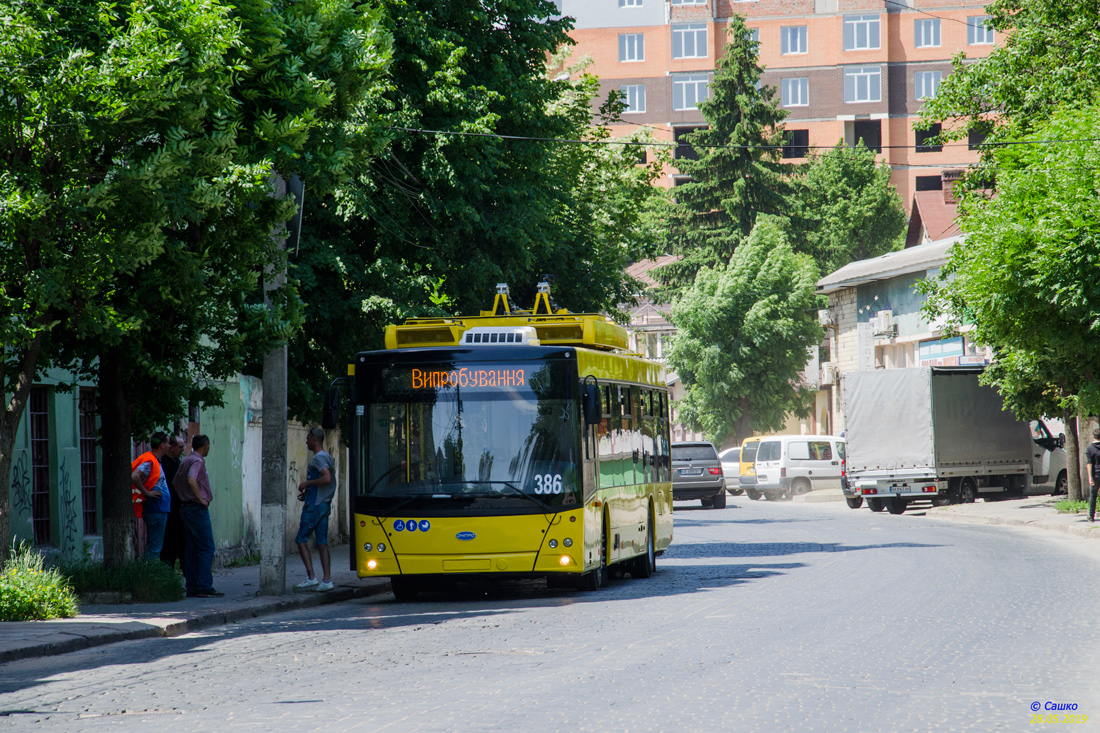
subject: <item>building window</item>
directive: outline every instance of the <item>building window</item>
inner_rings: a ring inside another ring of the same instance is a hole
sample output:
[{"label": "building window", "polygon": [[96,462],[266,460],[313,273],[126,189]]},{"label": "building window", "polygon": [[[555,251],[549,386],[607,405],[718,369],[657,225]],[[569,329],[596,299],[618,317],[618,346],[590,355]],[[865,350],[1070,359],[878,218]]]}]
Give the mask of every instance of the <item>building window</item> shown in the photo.
[{"label": "building window", "polygon": [[989,24],[990,16],[973,16],[967,18],[968,34],[968,45],[988,45],[994,43],[994,33],[992,28]]},{"label": "building window", "polygon": [[880,49],[880,20],[878,15],[844,15],[843,42],[845,51]]},{"label": "building window", "polygon": [[941,124],[937,123],[926,130],[915,130],[916,148],[917,153],[942,152],[942,145],[936,144],[930,144],[928,141],[938,136],[941,131]]},{"label": "building window", "polygon": [[708,96],[709,76],[705,74],[698,74],[682,75],[674,77],[672,81],[673,89],[673,109],[679,111],[697,109],[699,103],[705,100]]},{"label": "building window", "polygon": [[915,73],[914,78],[915,100],[929,99],[935,97],[939,85],[941,80],[941,71],[920,71]]},{"label": "building window", "polygon": [[748,28],[749,32],[750,40],[755,43],[759,44],[759,28]]},{"label": "building window", "polygon": [[686,141],[685,137],[690,134],[700,129],[706,129],[702,127],[683,127],[679,128],[674,128],[674,137],[675,147],[673,153],[674,159],[679,160],[685,159],[692,160],[699,160],[699,154],[697,150]]},{"label": "building window", "polygon": [[91,388],[81,388],[79,394],[79,438],[81,490],[83,510],[83,529],[85,536],[98,534],[97,528],[98,486],[97,480],[96,425],[97,410],[96,403],[96,390]]},{"label": "building window", "polygon": [[630,34],[619,34],[619,62],[637,62],[644,61],[644,35],[640,33],[634,33]]},{"label": "building window", "polygon": [[809,151],[809,145],[808,130],[804,129],[788,130],[784,131],[784,142],[782,150],[782,157],[786,159],[795,158],[803,158],[807,156]]},{"label": "building window", "polygon": [[623,93],[627,107],[624,111],[624,114],[631,113],[644,113],[646,110],[646,89],[644,84],[622,85],[619,90]]},{"label": "building window", "polygon": [[29,400],[30,441],[32,474],[31,482],[32,524],[35,545],[49,544],[51,537],[50,474],[50,448],[48,404],[48,394],[45,387],[32,387]]},{"label": "building window", "polygon": [[808,97],[808,78],[787,78],[781,80],[781,103],[783,107],[793,107],[806,106],[809,104]]},{"label": "building window", "polygon": [[706,3],[706,0],[671,0],[671,5],[702,5]]},{"label": "building window", "polygon": [[881,120],[858,120],[854,122],[853,129],[855,144],[863,143],[864,147],[876,153],[881,153]]},{"label": "building window", "polygon": [[968,130],[968,150],[979,150],[984,143],[988,135],[988,130],[972,128]]},{"label": "building window", "polygon": [[643,3],[643,0],[618,0],[618,7],[623,8],[633,8],[642,7]]},{"label": "building window", "polygon": [[860,67],[849,67],[844,69],[844,102],[849,103],[881,102],[881,66],[862,66]]},{"label": "building window", "polygon": [[693,58],[705,58],[707,54],[707,28],[705,23],[671,25],[672,39],[672,58],[676,59]]},{"label": "building window", "polygon": [[940,175],[932,176],[917,176],[915,180],[915,185],[916,191],[920,191],[943,190],[942,179]]},{"label": "building window", "polygon": [[939,47],[941,45],[940,38],[940,19],[918,19],[914,21],[915,25],[915,46],[918,48]]},{"label": "building window", "polygon": [[808,52],[807,31],[807,26],[789,26],[787,27],[781,27],[781,53],[785,55],[790,54],[804,54]]}]

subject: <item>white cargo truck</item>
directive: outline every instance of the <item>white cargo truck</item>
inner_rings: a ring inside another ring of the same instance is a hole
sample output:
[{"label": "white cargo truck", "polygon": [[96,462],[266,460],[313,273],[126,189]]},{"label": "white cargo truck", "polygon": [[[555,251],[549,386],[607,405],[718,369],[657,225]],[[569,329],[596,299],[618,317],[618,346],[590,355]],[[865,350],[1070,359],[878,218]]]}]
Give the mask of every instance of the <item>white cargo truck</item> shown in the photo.
[{"label": "white cargo truck", "polygon": [[1063,435],[1053,436],[1041,421],[1022,422],[1005,409],[999,393],[978,383],[981,367],[918,367],[844,373],[843,381],[847,444],[845,490],[849,505],[856,509],[865,499],[873,512],[885,509],[900,515],[912,501],[925,500],[937,505],[1023,494],[1029,487],[1049,484],[1053,488],[1064,486],[1066,461]]}]

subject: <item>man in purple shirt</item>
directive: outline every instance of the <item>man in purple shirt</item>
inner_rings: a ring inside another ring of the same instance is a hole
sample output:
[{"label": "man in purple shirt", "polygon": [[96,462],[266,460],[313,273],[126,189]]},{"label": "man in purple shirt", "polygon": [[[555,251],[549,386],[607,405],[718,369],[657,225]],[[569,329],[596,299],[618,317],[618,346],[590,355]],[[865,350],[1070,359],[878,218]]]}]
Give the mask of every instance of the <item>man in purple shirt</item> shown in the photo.
[{"label": "man in purple shirt", "polygon": [[197,434],[192,440],[192,453],[183,459],[175,475],[174,485],[181,500],[181,515],[187,534],[184,562],[187,597],[203,598],[220,597],[224,595],[213,588],[212,567],[215,547],[209,511],[212,493],[204,459],[210,451],[209,437]]}]

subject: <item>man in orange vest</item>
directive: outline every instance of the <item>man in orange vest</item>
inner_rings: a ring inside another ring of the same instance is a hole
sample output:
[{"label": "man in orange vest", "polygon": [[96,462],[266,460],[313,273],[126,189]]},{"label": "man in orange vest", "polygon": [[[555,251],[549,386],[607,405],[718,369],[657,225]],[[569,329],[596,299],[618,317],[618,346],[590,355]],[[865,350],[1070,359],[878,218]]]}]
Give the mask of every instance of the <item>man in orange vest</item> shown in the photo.
[{"label": "man in orange vest", "polygon": [[[135,515],[139,522],[138,556],[144,555],[146,559],[157,560],[162,548],[171,499],[166,480],[159,461],[167,452],[169,445],[165,433],[159,431],[150,436],[151,450],[137,457],[132,463],[131,481]],[[141,543],[140,528],[144,525],[145,542]],[[140,551],[143,543],[145,552]]]}]

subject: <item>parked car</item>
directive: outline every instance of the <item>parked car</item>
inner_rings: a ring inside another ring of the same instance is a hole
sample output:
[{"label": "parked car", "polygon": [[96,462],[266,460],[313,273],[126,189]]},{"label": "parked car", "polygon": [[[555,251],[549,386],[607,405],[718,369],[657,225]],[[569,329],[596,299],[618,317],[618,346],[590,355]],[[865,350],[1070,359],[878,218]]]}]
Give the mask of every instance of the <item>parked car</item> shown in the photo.
[{"label": "parked car", "polygon": [[756,489],[771,501],[807,493],[814,490],[841,488],[842,461],[845,454],[844,439],[835,436],[809,435],[764,437],[760,440],[755,457]]},{"label": "parked car", "polygon": [[686,500],[699,499],[704,507],[722,508],[726,506],[726,488],[722,466],[715,448],[710,442],[678,442],[671,445],[673,500]]},{"label": "parked car", "polygon": [[725,480],[727,493],[737,496],[743,493],[740,487],[740,460],[741,446],[735,446],[725,450],[719,454]]},{"label": "parked car", "polygon": [[760,438],[756,437],[745,438],[741,446],[739,480],[739,486],[744,491],[750,500],[757,500],[761,498],[760,492],[756,490],[755,457]]}]

